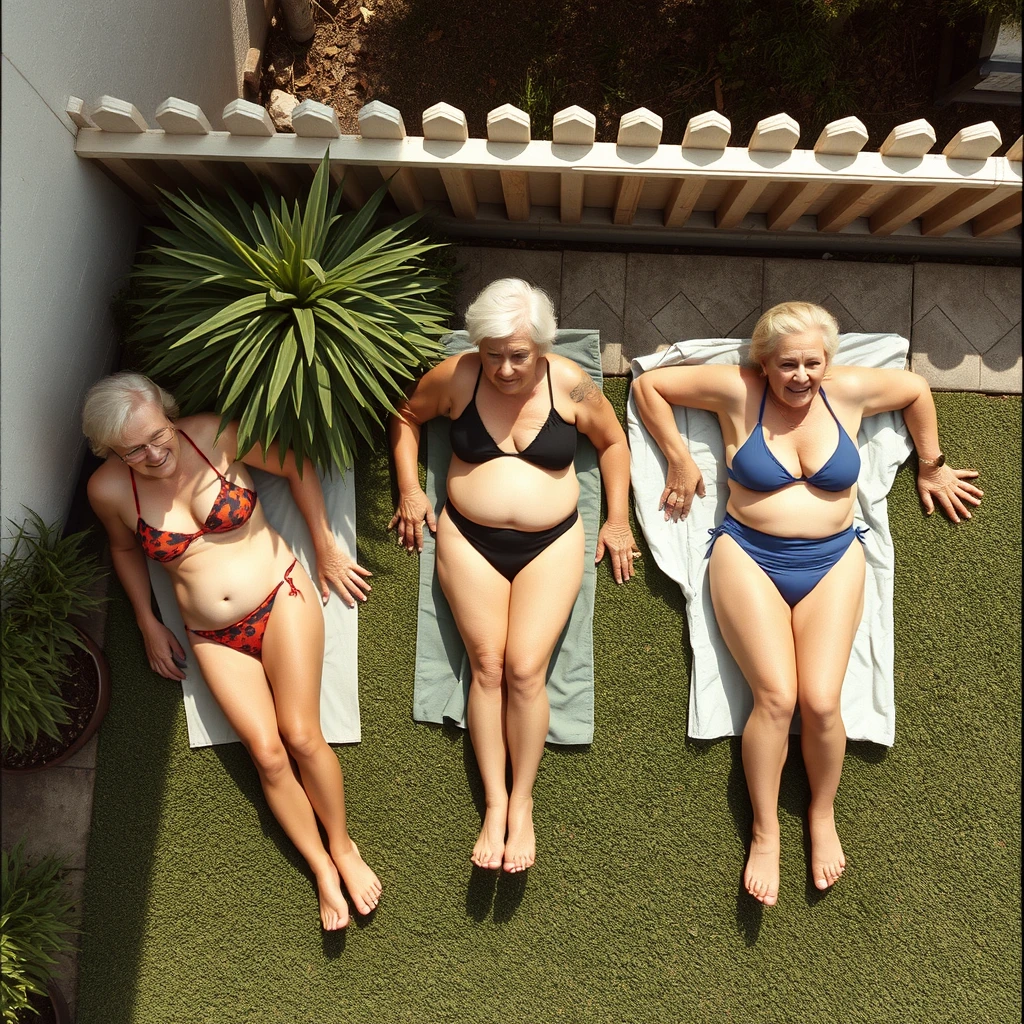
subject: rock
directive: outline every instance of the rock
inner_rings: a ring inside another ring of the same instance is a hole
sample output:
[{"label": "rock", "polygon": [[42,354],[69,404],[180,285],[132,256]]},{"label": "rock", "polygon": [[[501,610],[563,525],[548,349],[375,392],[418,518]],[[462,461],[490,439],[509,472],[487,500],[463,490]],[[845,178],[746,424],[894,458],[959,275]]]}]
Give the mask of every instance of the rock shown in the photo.
[{"label": "rock", "polygon": [[271,92],[270,101],[267,108],[276,128],[280,130],[294,130],[292,125],[291,114],[300,101],[294,96],[279,89],[275,89]]}]

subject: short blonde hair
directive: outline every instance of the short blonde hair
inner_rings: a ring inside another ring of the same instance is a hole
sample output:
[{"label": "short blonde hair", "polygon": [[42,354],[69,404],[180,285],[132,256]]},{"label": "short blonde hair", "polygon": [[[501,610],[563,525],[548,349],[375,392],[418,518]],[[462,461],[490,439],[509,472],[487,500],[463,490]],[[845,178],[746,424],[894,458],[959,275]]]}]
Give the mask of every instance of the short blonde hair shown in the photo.
[{"label": "short blonde hair", "polygon": [[807,302],[794,301],[777,304],[761,315],[754,329],[750,349],[750,360],[758,367],[774,352],[783,338],[817,329],[820,333],[827,363],[831,362],[839,346],[839,326],[833,315],[820,306]]},{"label": "short blonde hair", "polygon": [[169,420],[178,416],[178,406],[173,397],[146,376],[132,372],[119,372],[104,378],[93,385],[87,393],[82,414],[82,428],[94,454],[104,458],[112,453],[112,445],[120,443],[131,417],[140,406],[149,402],[160,406]]},{"label": "short blonde hair", "polygon": [[471,343],[477,347],[485,338],[504,339],[521,330],[527,330],[533,342],[541,352],[551,351],[557,327],[552,301],[545,292],[523,280],[514,277],[495,280],[481,291],[466,311],[465,322]]}]

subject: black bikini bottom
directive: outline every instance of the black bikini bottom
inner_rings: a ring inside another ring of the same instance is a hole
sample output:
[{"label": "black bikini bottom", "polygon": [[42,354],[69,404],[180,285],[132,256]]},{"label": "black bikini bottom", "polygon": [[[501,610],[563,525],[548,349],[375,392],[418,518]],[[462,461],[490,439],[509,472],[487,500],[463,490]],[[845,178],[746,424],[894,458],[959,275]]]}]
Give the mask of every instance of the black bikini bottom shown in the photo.
[{"label": "black bikini bottom", "polygon": [[488,527],[465,518],[448,499],[445,508],[450,519],[463,536],[491,565],[511,582],[523,568],[574,525],[579,517],[578,509],[574,509],[565,519],[551,528],[539,531],[524,531],[513,529]]}]

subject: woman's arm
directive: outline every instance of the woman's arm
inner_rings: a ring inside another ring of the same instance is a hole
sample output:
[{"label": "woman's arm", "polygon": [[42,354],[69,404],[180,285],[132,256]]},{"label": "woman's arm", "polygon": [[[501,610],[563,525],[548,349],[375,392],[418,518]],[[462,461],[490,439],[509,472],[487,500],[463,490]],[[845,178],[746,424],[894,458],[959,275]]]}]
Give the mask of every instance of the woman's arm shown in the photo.
[{"label": "woman's arm", "polygon": [[135,535],[123,522],[116,511],[117,500],[112,480],[103,478],[98,470],[89,480],[87,491],[90,503],[107,532],[114,570],[130,601],[144,642],[148,662],[152,670],[166,678],[174,680],[184,679],[185,674],[176,662],[184,665],[185,653],[175,636],[152,612],[150,580],[144,554]]},{"label": "woman's arm", "polygon": [[[356,600],[365,601],[371,588],[368,578],[373,574],[358,564],[355,558],[338,543],[328,520],[320,479],[311,460],[304,460],[301,476],[293,451],[287,451],[282,466],[277,443],[272,443],[266,451],[258,442],[239,461],[249,466],[287,479],[292,497],[308,527],[315,550],[317,579],[323,603],[328,601],[332,584],[349,607],[354,607]],[[229,452],[237,451],[237,423],[233,422],[226,427],[218,441]]]},{"label": "woman's arm", "polygon": [[432,532],[436,530],[436,519],[432,505],[419,483],[418,458],[422,425],[437,416],[450,414],[451,406],[450,388],[460,357],[445,360],[422,377],[409,396],[389,419],[389,438],[395,470],[399,499],[395,514],[387,529],[395,529],[399,545],[409,552],[423,550],[423,531],[424,521]]},{"label": "woman's arm", "polygon": [[634,573],[633,560],[640,554],[628,521],[628,500],[630,473],[629,450],[625,434],[610,403],[589,375],[572,363],[577,378],[569,396],[577,405],[576,428],[593,443],[598,455],[600,472],[607,504],[608,516],[598,535],[594,562],[598,564],[608,550],[613,574],[617,583],[627,582]]},{"label": "woman's arm", "polygon": [[936,461],[945,461],[940,447],[936,411],[929,385],[923,377],[910,371],[862,368],[843,368],[842,387],[861,401],[864,416],[890,411],[901,410],[919,457],[917,488],[927,515],[933,514],[936,501],[951,521],[958,524],[962,518],[971,519],[971,513],[967,505],[979,506],[983,491],[968,482],[979,475],[975,470],[957,470],[946,464],[934,465]]},{"label": "woman's arm", "polygon": [[680,405],[721,413],[728,403],[740,397],[743,385],[738,366],[695,366],[657,369],[647,371],[633,381],[632,392],[641,419],[667,459],[666,485],[659,500],[659,509],[664,509],[665,519],[686,519],[695,496],[704,497],[705,487],[701,473],[680,435],[675,422],[673,406]]}]

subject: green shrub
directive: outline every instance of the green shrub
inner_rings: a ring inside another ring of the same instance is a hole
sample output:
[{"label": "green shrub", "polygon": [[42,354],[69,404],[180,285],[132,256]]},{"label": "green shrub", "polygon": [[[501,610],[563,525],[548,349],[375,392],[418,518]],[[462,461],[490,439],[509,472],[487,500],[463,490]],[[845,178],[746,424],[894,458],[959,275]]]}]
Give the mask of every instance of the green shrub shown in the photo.
[{"label": "green shrub", "polygon": [[11,852],[1,851],[0,870],[2,874],[3,910],[0,925],[0,959],[2,963],[2,980],[0,984],[0,1003],[4,1024],[16,1024],[29,1018],[21,1012],[29,1008],[30,995],[45,996],[57,962],[56,957],[72,948],[68,935],[76,930],[69,923],[70,906],[63,878],[64,864],[56,857],[47,857],[30,866],[24,858],[23,846],[20,842]]},{"label": "green shrub", "polygon": [[426,270],[422,257],[437,246],[406,236],[417,214],[370,234],[386,185],[358,211],[338,216],[341,188],[330,190],[329,163],[325,153],[302,208],[297,200],[291,213],[283,198],[278,212],[268,190],[264,203],[250,206],[229,190],[230,206],[204,196],[198,200],[166,193],[164,212],[172,227],[153,227],[153,232],[164,244],[151,247],[134,271],[136,321],[129,340],[139,349],[142,369],[176,391],[185,414],[212,409],[222,414],[222,426],[237,418],[239,456],[259,442],[265,448],[277,440],[282,460],[290,448],[301,466],[306,456],[322,469],[343,471],[353,462],[357,435],[373,444],[373,432],[402,395],[404,384],[442,355],[439,339],[450,311],[435,303],[445,284]]},{"label": "green shrub", "polygon": [[19,526],[8,520],[13,529],[9,551],[0,564],[0,591],[2,595],[0,653],[3,699],[0,708],[0,732],[4,746],[19,751],[32,747],[40,733],[59,738],[59,725],[68,721],[60,687],[70,671],[69,656],[74,646],[84,647],[84,641],[68,620],[68,615],[96,610],[104,600],[90,592],[103,575],[95,557],[82,549],[88,530],[61,538],[59,522],[48,526],[37,513],[27,509],[28,519]]}]

